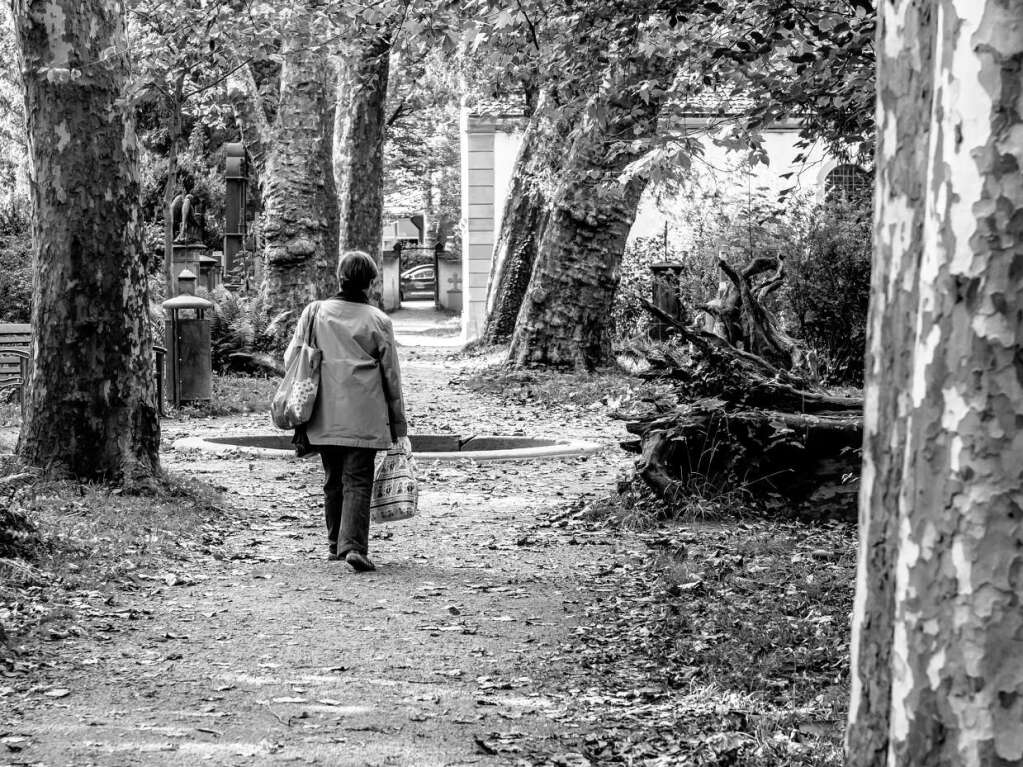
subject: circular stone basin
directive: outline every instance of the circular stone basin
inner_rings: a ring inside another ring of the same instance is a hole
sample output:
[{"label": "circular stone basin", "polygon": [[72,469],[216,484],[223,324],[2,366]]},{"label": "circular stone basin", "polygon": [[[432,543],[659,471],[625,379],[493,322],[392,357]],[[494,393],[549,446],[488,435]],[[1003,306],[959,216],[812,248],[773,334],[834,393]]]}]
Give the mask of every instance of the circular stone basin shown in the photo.
[{"label": "circular stone basin", "polygon": [[[598,444],[577,440],[563,440],[514,436],[464,436],[446,434],[442,435],[410,435],[414,456],[425,461],[441,460],[445,461],[471,459],[475,461],[537,459],[592,454],[601,448]],[[243,434],[218,437],[187,437],[176,440],[172,445],[175,450],[205,452],[222,455],[230,454],[264,458],[295,458],[290,433],[275,434]]]}]

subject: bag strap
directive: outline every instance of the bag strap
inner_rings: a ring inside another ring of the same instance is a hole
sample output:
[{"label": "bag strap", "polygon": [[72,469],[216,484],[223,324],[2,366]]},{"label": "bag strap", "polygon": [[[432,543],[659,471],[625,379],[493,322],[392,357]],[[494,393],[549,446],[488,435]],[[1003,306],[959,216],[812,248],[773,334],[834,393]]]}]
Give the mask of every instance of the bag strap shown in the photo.
[{"label": "bag strap", "polygon": [[310,312],[309,323],[307,333],[306,345],[312,348],[317,348],[315,341],[315,325],[317,312],[321,301],[314,301],[312,307],[312,311]]}]

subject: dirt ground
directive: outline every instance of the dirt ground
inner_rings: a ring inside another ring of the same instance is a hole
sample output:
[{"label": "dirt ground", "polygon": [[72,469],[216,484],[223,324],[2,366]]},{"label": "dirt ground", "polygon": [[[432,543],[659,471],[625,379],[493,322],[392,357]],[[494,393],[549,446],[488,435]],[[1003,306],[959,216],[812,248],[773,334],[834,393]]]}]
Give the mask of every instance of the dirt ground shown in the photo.
[{"label": "dirt ground", "polygon": [[379,571],[357,575],[342,563],[328,562],[321,512],[321,470],[317,460],[268,460],[175,453],[168,446],[183,434],[273,431],[266,416],[164,421],[165,468],[221,487],[227,513],[202,546],[169,571],[135,573],[133,589],[117,588],[78,625],[80,636],[62,637],[42,651],[47,662],[29,679],[0,679],[0,763],[19,765],[265,765],[283,763],[330,765],[481,765],[542,762],[530,751],[551,744],[545,758],[554,764],[588,764],[579,754],[557,752],[575,726],[565,712],[592,674],[565,650],[593,595],[612,592],[614,575],[640,562],[638,541],[556,521],[581,494],[606,491],[629,460],[616,446],[622,426],[588,411],[563,420],[528,404],[497,409],[446,383],[468,363],[451,357],[453,324],[407,311],[397,318],[411,422],[418,433],[562,435],[597,441],[605,447],[596,455],[537,463],[421,463],[421,514],[415,519],[374,528],[370,551]]}]

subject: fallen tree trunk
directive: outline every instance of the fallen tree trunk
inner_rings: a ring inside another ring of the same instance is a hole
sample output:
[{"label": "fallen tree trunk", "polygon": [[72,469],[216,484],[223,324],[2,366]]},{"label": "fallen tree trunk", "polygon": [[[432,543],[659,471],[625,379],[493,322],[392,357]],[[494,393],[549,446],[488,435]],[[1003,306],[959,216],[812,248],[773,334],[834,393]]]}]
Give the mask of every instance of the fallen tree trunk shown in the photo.
[{"label": "fallen tree trunk", "polygon": [[732,410],[720,399],[703,399],[650,421],[628,423],[627,430],[641,438],[638,442],[626,443],[625,448],[640,452],[637,473],[668,503],[676,505],[693,494],[706,498],[723,497],[735,492],[746,500],[782,499],[789,504],[816,503],[833,508],[839,514],[855,507],[856,483],[849,480],[858,475],[863,421],[858,414],[848,412],[811,414],[758,409]]},{"label": "fallen tree trunk", "polygon": [[715,333],[687,326],[646,301],[646,309],[671,326],[688,345],[688,351],[666,343],[634,354],[650,363],[645,377],[671,380],[683,403],[669,410],[655,407],[644,412],[619,414],[637,440],[622,444],[625,449],[638,453],[637,473],[669,506],[678,507],[693,497],[779,503],[791,509],[844,517],[855,516],[862,435],[862,398],[833,395],[809,383],[804,376],[782,369],[766,359],[736,347]]}]

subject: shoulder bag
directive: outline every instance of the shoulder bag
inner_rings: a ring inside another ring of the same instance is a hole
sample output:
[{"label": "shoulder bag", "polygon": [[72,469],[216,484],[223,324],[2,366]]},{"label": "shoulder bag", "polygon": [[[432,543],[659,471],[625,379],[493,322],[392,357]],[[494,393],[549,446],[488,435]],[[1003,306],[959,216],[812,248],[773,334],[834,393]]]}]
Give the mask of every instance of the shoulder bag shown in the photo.
[{"label": "shoulder bag", "polygon": [[316,346],[314,331],[319,302],[315,302],[310,313],[307,333],[302,346],[286,369],[284,378],[275,394],[271,404],[271,416],[275,425],[282,429],[294,429],[305,424],[311,419],[318,393],[322,352]]}]

